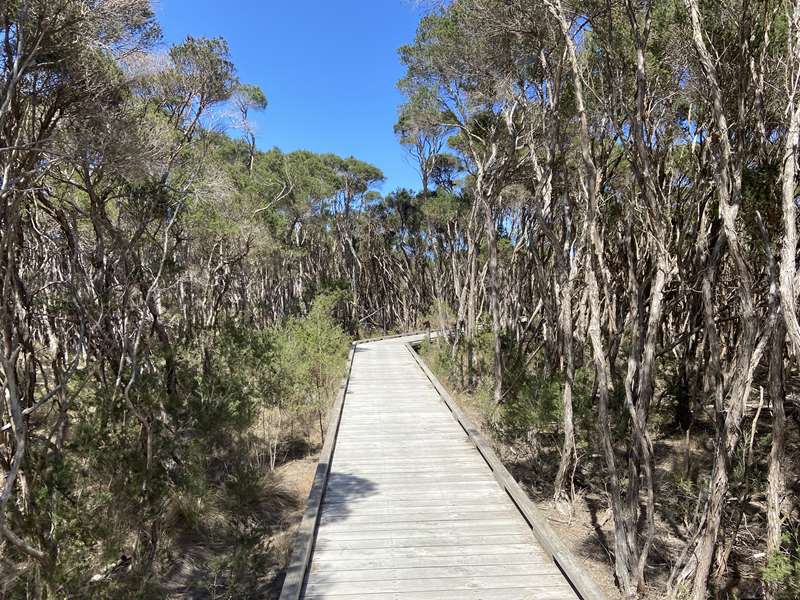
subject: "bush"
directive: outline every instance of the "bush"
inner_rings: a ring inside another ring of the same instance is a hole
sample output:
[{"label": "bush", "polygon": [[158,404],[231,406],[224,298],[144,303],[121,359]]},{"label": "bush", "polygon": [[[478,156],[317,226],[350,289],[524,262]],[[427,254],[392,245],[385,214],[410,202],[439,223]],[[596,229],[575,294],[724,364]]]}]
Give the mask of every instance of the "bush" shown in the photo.
[{"label": "bush", "polygon": [[[136,598],[232,598],[267,597],[271,579],[285,556],[270,544],[272,537],[287,528],[287,516],[295,513],[299,500],[282,486],[279,476],[272,470],[298,437],[305,442],[311,416],[320,421],[339,384],[349,340],[331,316],[340,296],[328,294],[318,297],[307,317],[289,319],[282,326],[261,330],[230,323],[174,348],[175,394],[168,394],[163,380],[165,357],[153,352],[124,397],[91,373],[76,375],[69,384],[76,399],[64,453],[54,453],[46,443],[32,445],[27,458],[38,466],[31,480],[31,510],[13,515],[21,531],[47,531],[54,542],[51,565],[39,580],[49,597]],[[0,546],[0,597],[25,597],[27,587],[34,578],[23,560],[7,561]],[[271,429],[262,425],[273,418]]]},{"label": "bush", "polygon": [[320,436],[324,436],[324,415],[337,390],[342,374],[342,367],[350,342],[349,338],[332,316],[335,308],[342,298],[340,291],[318,295],[307,316],[291,318],[277,331],[278,354],[277,375],[280,382],[283,402],[291,411],[316,415],[320,431]]},{"label": "bush", "polygon": [[[522,444],[531,446],[535,437],[543,433],[560,433],[563,412],[562,401],[564,381],[562,374],[551,372],[547,365],[533,360],[514,344],[513,340],[507,338],[503,339],[505,363],[504,400],[498,407],[493,404],[493,380],[491,369],[493,358],[491,333],[484,332],[477,335],[473,344],[474,362],[477,378],[475,387],[470,392],[483,414],[483,418],[499,441],[512,445]],[[455,388],[459,388],[461,381],[461,366],[465,362],[466,344],[462,341],[454,355],[450,346],[440,341],[424,342],[419,351],[435,372],[441,375]],[[578,430],[593,431],[592,392],[594,373],[590,367],[576,369],[573,386],[573,407],[576,423],[584,425]]]},{"label": "bush", "polygon": [[773,589],[777,600],[793,600],[800,597],[800,524],[795,522],[785,524],[782,539],[782,546],[781,551],[775,553],[768,557],[767,563],[763,570],[763,578],[765,583]]}]

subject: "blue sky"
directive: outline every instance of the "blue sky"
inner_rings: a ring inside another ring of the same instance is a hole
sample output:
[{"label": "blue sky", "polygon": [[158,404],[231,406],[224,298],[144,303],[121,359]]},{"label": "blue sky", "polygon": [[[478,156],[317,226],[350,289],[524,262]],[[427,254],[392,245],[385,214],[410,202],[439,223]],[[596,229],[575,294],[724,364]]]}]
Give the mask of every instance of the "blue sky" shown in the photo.
[{"label": "blue sky", "polygon": [[226,38],[241,81],[260,85],[268,97],[269,107],[257,120],[258,147],[266,149],[276,146],[285,151],[300,149],[349,155],[374,164],[383,171],[387,179],[381,190],[384,194],[398,187],[419,188],[419,178],[392,130],[402,98],[394,84],[404,73],[396,52],[399,46],[412,41],[422,11],[411,0],[157,0],[156,11],[167,45],[181,41],[188,35]]}]

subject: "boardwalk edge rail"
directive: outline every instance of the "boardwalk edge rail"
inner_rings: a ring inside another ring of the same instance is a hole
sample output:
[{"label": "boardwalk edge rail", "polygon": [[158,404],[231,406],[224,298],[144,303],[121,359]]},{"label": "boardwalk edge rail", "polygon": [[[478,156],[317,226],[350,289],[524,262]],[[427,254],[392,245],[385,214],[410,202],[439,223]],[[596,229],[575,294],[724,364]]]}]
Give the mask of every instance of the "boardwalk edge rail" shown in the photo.
[{"label": "boardwalk edge rail", "polygon": [[493,450],[484,439],[474,424],[461,410],[415,349],[420,343],[404,343],[406,348],[440,395],[444,402],[491,470],[495,478],[516,506],[528,524],[537,540],[559,569],[577,594],[583,600],[608,600],[605,594],[579,565],[572,554],[558,537],[547,522],[546,518],[536,507],[525,492],[502,463]]},{"label": "boardwalk edge rail", "polygon": [[345,398],[350,380],[356,346],[363,341],[352,342],[348,357],[347,367],[329,418],[324,440],[314,478],[302,519],[295,535],[292,554],[286,571],[286,575],[279,600],[300,600],[309,565],[319,518],[321,505],[329,476],[332,456],[334,451]]}]

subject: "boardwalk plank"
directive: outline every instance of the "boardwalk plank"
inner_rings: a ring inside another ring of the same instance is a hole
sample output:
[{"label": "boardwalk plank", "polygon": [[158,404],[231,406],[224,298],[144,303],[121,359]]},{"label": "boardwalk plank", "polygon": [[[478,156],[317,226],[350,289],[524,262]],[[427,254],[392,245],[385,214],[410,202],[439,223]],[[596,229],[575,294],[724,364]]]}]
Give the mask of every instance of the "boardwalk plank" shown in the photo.
[{"label": "boardwalk plank", "polygon": [[355,351],[326,486],[319,510],[314,546],[302,591],[306,600],[390,600],[575,600],[575,594],[553,560],[538,543],[526,522],[438,392],[399,339],[360,344]]},{"label": "boardwalk plank", "polygon": [[399,568],[395,567],[379,569],[357,569],[353,570],[341,569],[325,572],[317,571],[310,574],[309,584],[321,584],[325,582],[358,582],[396,580],[413,580],[439,578],[464,578],[491,577],[521,575],[554,575],[558,573],[552,565],[533,560],[511,564],[499,564],[447,565],[446,573],[441,567],[432,566]]},{"label": "boardwalk plank", "polygon": [[568,591],[569,587],[559,573],[547,575],[509,575],[500,577],[492,576],[484,576],[453,578],[430,578],[414,580],[387,580],[364,582],[347,582],[325,581],[321,583],[309,583],[306,588],[306,593],[312,597],[317,592],[323,592],[327,594],[352,594],[364,590],[365,586],[369,584],[369,591],[373,593],[402,592],[425,592],[441,590],[451,591],[458,590],[479,590],[505,588],[523,588],[528,590],[553,589]]},{"label": "boardwalk plank", "polygon": [[541,564],[549,567],[553,564],[544,553],[526,552],[491,554],[467,554],[415,557],[403,556],[387,558],[376,557],[361,559],[356,558],[344,559],[315,560],[311,572],[353,572],[361,570],[428,568],[436,568],[442,574],[450,573],[450,567],[532,564]]},{"label": "boardwalk plank", "polygon": [[306,600],[572,600],[576,597],[571,590],[553,589],[545,589],[535,590],[520,588],[499,588],[491,590],[452,590],[430,591],[398,592],[381,593],[361,592],[354,594],[333,594],[322,591],[317,592],[313,595],[305,595]]}]

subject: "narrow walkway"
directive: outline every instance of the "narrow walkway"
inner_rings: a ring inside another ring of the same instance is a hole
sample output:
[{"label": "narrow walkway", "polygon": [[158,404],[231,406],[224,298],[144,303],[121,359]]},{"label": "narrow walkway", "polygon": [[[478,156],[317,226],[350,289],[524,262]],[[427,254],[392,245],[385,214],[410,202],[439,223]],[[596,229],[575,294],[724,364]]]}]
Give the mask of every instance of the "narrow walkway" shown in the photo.
[{"label": "narrow walkway", "polygon": [[563,575],[537,542],[528,525],[403,343],[413,338],[401,338],[358,345],[353,364],[303,597],[309,600],[428,600],[573,600],[577,597]]}]

